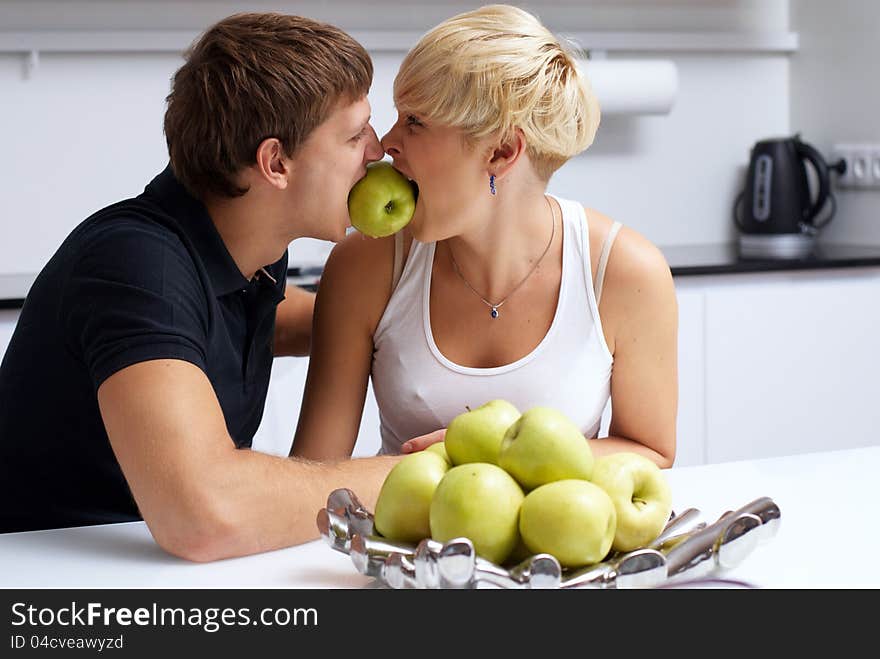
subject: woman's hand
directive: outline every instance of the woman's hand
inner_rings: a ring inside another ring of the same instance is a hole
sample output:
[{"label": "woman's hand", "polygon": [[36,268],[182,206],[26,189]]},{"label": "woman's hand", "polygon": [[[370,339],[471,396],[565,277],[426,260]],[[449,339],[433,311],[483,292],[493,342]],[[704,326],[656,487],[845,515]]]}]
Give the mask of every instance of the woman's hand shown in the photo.
[{"label": "woman's hand", "polygon": [[445,437],[446,429],[444,428],[424,435],[413,438],[405,442],[401,446],[401,453],[406,454],[421,451],[434,444],[443,441]]}]

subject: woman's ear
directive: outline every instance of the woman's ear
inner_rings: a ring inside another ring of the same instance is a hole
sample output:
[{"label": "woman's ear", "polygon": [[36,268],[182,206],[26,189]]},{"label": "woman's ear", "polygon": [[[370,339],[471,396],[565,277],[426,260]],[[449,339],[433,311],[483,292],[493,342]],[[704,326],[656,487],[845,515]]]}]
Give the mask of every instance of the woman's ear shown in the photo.
[{"label": "woman's ear", "polygon": [[523,132],[518,127],[512,131],[510,135],[500,143],[495,145],[490,156],[487,170],[496,177],[495,178],[500,180],[504,178],[523,154],[525,150],[526,146]]},{"label": "woman's ear", "polygon": [[262,141],[257,149],[255,166],[259,177],[277,189],[286,189],[288,184],[291,171],[289,160],[285,157],[283,148],[278,138],[267,138]]}]

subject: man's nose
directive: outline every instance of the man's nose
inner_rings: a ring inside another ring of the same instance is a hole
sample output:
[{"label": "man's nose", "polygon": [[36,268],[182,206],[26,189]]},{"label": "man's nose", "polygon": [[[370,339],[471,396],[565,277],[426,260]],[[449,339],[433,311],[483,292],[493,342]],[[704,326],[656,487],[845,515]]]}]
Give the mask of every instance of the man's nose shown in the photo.
[{"label": "man's nose", "polygon": [[376,133],[372,126],[370,126],[370,134],[368,147],[365,151],[365,156],[368,161],[372,162],[380,160],[384,157],[384,149],[378,138]]}]

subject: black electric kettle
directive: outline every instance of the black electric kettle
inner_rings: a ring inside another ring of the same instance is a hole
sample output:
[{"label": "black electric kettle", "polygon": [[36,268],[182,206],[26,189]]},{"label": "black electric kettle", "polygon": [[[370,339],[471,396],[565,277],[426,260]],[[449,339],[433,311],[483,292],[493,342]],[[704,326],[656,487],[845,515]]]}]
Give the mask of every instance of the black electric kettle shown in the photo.
[{"label": "black electric kettle", "polygon": [[[761,140],[752,147],[745,186],[736,199],[734,206],[734,220],[741,231],[740,246],[749,250],[762,252],[761,256],[802,256],[812,248],[813,240],[819,229],[832,220],[836,210],[836,202],[830,187],[830,169],[838,170],[845,165],[842,161],[830,167],[818,150],[801,140],[798,133],[792,137]],[[814,169],[818,185],[815,195],[811,194],[807,171],[807,163]],[[819,219],[827,205],[831,210]]]}]

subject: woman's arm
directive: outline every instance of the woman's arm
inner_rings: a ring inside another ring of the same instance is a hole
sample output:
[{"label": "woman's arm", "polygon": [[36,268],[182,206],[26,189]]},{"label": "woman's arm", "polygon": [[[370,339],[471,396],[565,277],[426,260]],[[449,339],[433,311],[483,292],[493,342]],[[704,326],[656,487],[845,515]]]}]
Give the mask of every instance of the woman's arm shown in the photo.
[{"label": "woman's arm", "polygon": [[371,366],[373,346],[372,336],[389,298],[393,263],[393,239],[373,239],[354,232],[335,246],[327,260],[318,289],[315,305],[309,366],[299,420],[290,455],[315,460],[348,458],[351,454],[358,434]]},{"label": "woman's arm", "polygon": [[675,459],[678,392],[677,354],[678,308],[672,275],[664,256],[655,246],[635,231],[623,228],[615,241],[608,263],[600,311],[606,335],[612,337],[608,345],[614,356],[611,383],[612,415],[608,437],[590,442],[596,456],[623,451],[633,451],[647,456],[662,468],[671,467]]}]

